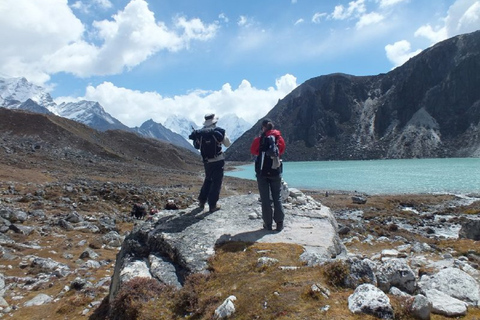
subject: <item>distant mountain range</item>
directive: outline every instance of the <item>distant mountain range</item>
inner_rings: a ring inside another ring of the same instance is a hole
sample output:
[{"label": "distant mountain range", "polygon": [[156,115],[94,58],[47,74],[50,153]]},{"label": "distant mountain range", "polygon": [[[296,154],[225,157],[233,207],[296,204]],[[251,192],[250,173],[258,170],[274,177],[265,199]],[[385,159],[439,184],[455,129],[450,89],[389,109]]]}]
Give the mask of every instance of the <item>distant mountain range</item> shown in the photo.
[{"label": "distant mountain range", "polygon": [[[299,86],[278,103],[268,114],[282,134],[287,143],[284,159],[291,161],[412,158],[463,157],[480,157],[480,30],[472,33],[457,36],[439,43],[425,50],[402,65],[387,73],[374,76],[356,76],[338,73],[312,78]],[[226,151],[227,160],[245,161],[251,158],[249,148],[252,140],[258,133],[260,126],[259,121]]]},{"label": "distant mountain range", "polygon": [[[199,153],[188,140],[188,135],[192,132],[192,127],[199,128],[200,126],[185,118],[174,116],[167,119],[163,125],[155,122],[151,119],[143,123],[140,127],[130,128],[108,113],[104,109],[98,102],[92,101],[67,102],[56,104],[48,92],[43,88],[33,84],[24,78],[0,78],[0,107],[4,107],[8,109],[21,110],[44,114],[53,114],[85,124],[99,131],[116,130],[121,130],[134,132],[142,136],[168,142],[196,153]],[[235,115],[230,115],[220,122],[227,131],[232,142],[252,126]]]},{"label": "distant mountain range", "polygon": [[[252,127],[252,125],[243,119],[234,114],[227,114],[219,118],[217,125],[225,129],[230,140],[233,142],[237,139],[246,131]],[[176,116],[171,116],[167,118],[163,125],[170,130],[179,134],[187,140],[193,128],[196,129],[201,128],[203,121],[200,125],[195,123],[192,121],[182,117]]]}]

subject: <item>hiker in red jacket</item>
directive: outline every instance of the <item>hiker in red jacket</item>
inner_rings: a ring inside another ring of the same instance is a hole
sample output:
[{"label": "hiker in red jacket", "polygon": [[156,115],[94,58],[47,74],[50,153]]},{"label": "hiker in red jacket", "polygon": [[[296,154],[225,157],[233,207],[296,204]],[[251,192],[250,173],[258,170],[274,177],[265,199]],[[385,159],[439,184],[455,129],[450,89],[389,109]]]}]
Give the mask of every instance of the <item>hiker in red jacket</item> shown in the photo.
[{"label": "hiker in red jacket", "polygon": [[[263,224],[264,229],[268,230],[272,230],[272,224],[274,220],[276,224],[276,231],[282,231],[284,226],[284,213],[281,196],[282,180],[282,164],[279,157],[285,152],[285,142],[279,130],[274,129],[274,125],[270,119],[264,119],[262,122],[261,134],[254,139],[250,148],[251,154],[257,156],[255,162],[255,167],[257,182],[261,200]],[[272,208],[272,199],[273,201],[273,211]]]}]

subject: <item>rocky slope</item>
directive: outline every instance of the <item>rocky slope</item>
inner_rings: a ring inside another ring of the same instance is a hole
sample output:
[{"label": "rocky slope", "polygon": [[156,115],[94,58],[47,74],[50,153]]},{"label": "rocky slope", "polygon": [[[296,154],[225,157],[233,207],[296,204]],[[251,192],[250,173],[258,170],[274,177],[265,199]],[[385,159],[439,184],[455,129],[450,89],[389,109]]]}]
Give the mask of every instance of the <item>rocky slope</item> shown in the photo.
[{"label": "rocky slope", "polygon": [[0,163],[9,164],[21,162],[30,163],[38,167],[53,161],[57,170],[67,170],[78,165],[75,171],[82,170],[88,171],[89,167],[95,167],[97,163],[103,166],[107,160],[114,169],[137,167],[153,166],[158,169],[165,171],[180,170],[197,170],[201,166],[200,157],[185,149],[158,140],[143,138],[133,133],[119,130],[103,132],[97,131],[87,126],[68,119],[52,115],[45,115],[0,108],[0,145],[5,156],[1,158]]},{"label": "rocky slope", "polygon": [[[480,40],[480,30],[443,41],[417,55],[401,66],[386,74],[359,77],[345,74],[332,74],[310,79],[298,87],[278,103],[267,115],[281,131],[287,143],[287,149],[283,159],[298,161],[314,160],[446,157],[480,157],[480,151]],[[229,160],[245,161],[250,158],[249,145],[260,129],[260,121],[252,129],[248,131],[230,147],[227,153]]]}]

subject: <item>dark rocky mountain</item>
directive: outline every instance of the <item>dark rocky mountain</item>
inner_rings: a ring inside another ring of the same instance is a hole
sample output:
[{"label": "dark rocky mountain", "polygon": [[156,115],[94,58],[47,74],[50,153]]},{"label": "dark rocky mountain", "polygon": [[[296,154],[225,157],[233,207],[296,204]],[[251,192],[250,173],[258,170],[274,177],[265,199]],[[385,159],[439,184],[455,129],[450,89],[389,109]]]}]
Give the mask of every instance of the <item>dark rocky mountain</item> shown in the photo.
[{"label": "dark rocky mountain", "polygon": [[140,127],[136,127],[132,129],[135,133],[136,132],[142,136],[156,139],[169,142],[173,144],[187,149],[197,154],[198,152],[191,144],[180,135],[168,129],[162,125],[153,121],[154,120],[150,119],[142,124]]},{"label": "dark rocky mountain", "polygon": [[[401,66],[386,74],[359,77],[345,74],[331,74],[310,79],[298,87],[278,103],[266,116],[272,119],[286,140],[287,149],[283,159],[292,161],[311,160],[449,157],[480,157],[480,30],[446,40],[424,51]],[[227,150],[227,160],[244,161],[250,159],[249,149],[252,139],[259,133],[260,121]]]},{"label": "dark rocky mountain", "polygon": [[27,99],[27,100],[20,104],[18,107],[19,110],[23,110],[37,113],[46,114],[52,114],[47,108],[39,104],[31,99]]}]

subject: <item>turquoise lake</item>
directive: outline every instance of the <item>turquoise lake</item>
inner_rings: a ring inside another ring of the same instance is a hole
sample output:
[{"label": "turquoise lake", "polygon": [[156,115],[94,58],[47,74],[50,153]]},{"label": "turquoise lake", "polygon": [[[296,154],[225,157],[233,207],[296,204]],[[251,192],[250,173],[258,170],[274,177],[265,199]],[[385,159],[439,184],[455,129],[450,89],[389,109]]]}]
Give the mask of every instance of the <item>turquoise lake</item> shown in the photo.
[{"label": "turquoise lake", "polygon": [[[351,191],[373,194],[435,193],[448,193],[463,194],[480,192],[480,158],[449,158],[447,159],[420,159],[345,161],[284,162],[283,178],[289,186],[301,189]],[[253,163],[248,165],[238,166],[237,170],[224,172],[228,176],[255,180]]]}]

